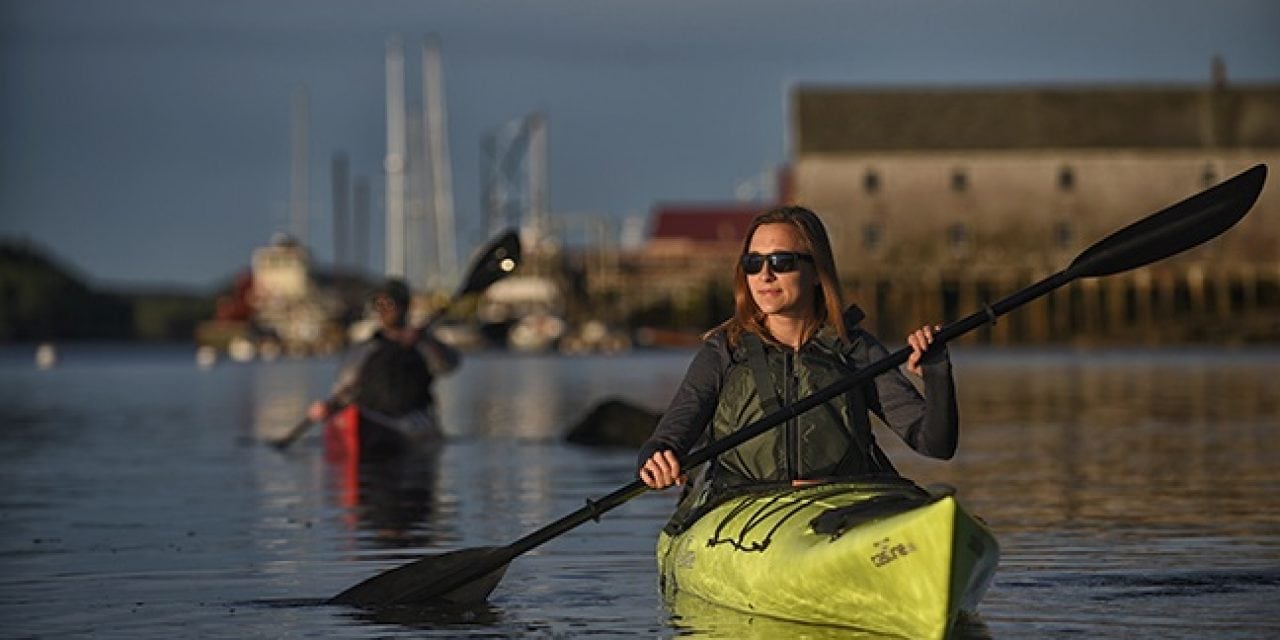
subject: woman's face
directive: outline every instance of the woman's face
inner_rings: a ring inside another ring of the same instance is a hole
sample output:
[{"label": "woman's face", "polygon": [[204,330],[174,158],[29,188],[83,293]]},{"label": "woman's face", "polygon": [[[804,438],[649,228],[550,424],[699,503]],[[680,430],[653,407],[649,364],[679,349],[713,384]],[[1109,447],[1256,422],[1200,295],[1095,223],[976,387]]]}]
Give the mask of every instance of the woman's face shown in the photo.
[{"label": "woman's face", "polygon": [[400,305],[387,295],[378,295],[372,301],[372,305],[380,321],[384,327],[393,328],[397,328],[402,324],[403,318],[403,310]]},{"label": "woman's face", "polygon": [[[756,305],[767,315],[777,315],[801,319],[812,315],[817,277],[814,265],[810,260],[798,260],[796,269],[783,273],[775,273],[767,260],[757,274],[747,274],[747,283]],[[750,241],[748,252],[764,255],[780,252],[808,253],[795,229],[791,225],[782,223],[768,223],[757,227]]]}]

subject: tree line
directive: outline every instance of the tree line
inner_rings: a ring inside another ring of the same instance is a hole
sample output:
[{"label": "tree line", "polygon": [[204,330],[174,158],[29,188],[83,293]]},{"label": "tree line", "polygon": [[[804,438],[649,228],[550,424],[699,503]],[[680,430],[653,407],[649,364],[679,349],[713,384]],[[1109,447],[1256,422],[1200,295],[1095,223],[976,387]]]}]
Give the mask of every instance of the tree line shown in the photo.
[{"label": "tree line", "polygon": [[196,324],[212,315],[215,296],[188,292],[155,292],[102,290],[93,286],[73,269],[65,266],[41,249],[23,241],[0,239],[0,342],[71,340],[190,341]]}]

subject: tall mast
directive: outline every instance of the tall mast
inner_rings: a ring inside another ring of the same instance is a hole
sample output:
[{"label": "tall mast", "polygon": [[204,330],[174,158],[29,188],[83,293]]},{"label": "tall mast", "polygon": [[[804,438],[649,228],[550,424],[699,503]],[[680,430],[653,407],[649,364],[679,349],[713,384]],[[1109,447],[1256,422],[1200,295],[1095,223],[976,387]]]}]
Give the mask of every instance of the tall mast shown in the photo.
[{"label": "tall mast", "polygon": [[428,160],[431,170],[432,212],[435,224],[436,260],[438,271],[432,278],[438,282],[451,284],[457,273],[457,242],[454,225],[454,207],[451,184],[451,165],[448,143],[441,63],[438,36],[432,35],[426,38],[423,47],[423,81],[425,120],[424,132],[427,140]]},{"label": "tall mast", "polygon": [[350,216],[351,199],[350,184],[349,161],[346,152],[339,150],[333,155],[331,167],[334,258],[335,267],[339,271],[344,271],[352,267],[348,249],[350,244],[351,227]]},{"label": "tall mast", "polygon": [[548,178],[547,174],[548,152],[546,117],[542,112],[535,112],[529,116],[528,158],[527,173],[529,196],[529,214],[535,235],[540,241],[550,232],[548,205]]},{"label": "tall mast", "polygon": [[414,142],[425,142],[424,125],[424,115],[420,107],[410,104],[406,111],[405,230],[404,248],[406,280],[414,291],[432,290],[437,276],[434,217],[431,212],[430,179],[426,145]]},{"label": "tall mast", "polygon": [[353,202],[353,250],[352,259],[358,274],[369,273],[371,268],[369,256],[370,242],[370,232],[371,190],[369,177],[358,176],[354,179],[352,196]]},{"label": "tall mast", "polygon": [[389,277],[404,277],[406,271],[405,258],[405,214],[404,207],[406,138],[404,65],[403,48],[399,38],[393,36],[387,40],[386,65],[386,90],[387,150],[384,163],[387,181],[386,192],[386,258],[385,274]]}]

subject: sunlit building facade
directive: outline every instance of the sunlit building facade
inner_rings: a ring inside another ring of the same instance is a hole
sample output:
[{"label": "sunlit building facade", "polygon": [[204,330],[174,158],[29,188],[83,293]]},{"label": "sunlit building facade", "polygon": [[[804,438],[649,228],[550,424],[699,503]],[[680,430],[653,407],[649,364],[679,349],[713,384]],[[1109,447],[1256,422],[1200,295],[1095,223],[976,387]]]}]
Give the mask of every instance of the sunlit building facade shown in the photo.
[{"label": "sunlit building facade", "polygon": [[[1280,85],[1228,86],[1219,70],[1216,80],[1203,86],[1082,86],[975,88],[876,88],[798,86],[790,94],[789,142],[792,150],[787,198],[817,210],[828,223],[851,297],[865,307],[880,333],[897,335],[922,322],[954,319],[1061,269],[1090,244],[1117,229],[1261,162],[1280,172]],[[1075,283],[968,339],[986,343],[1241,341],[1280,340],[1280,197],[1274,174],[1254,209],[1238,226],[1216,241],[1174,259],[1126,274]]]}]

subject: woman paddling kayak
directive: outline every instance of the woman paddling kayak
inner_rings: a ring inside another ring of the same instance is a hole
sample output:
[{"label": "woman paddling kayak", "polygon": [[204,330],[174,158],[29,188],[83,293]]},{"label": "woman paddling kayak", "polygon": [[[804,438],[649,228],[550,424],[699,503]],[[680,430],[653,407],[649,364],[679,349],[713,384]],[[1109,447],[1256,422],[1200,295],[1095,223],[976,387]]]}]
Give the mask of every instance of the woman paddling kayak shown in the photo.
[{"label": "woman paddling kayak", "polygon": [[[682,456],[689,467],[709,467],[657,540],[656,552],[664,597],[692,597],[754,615],[867,630],[909,638],[942,638],[963,612],[975,609],[998,563],[998,547],[990,531],[963,510],[947,489],[924,490],[898,476],[871,436],[870,414],[877,414],[918,450],[936,457],[949,458],[956,448],[956,415],[949,360],[941,344],[930,350],[934,330],[925,327],[908,337],[913,346],[890,355],[872,336],[857,327],[858,310],[843,311],[829,241],[817,216],[804,208],[788,207],[763,214],[753,221],[736,274],[737,316],[710,334],[641,458],[639,479],[508,545],[455,550],[392,569],[344,591],[329,602],[367,607],[442,602],[461,604],[482,601],[497,584],[512,559],[652,488],[665,488],[683,479]],[[927,401],[893,365],[904,362],[925,378]],[[688,453],[703,437],[719,441]]]},{"label": "woman paddling kayak", "polygon": [[360,451],[376,455],[396,455],[406,448],[443,439],[442,431],[438,423],[432,386],[435,378],[451,372],[458,367],[461,359],[459,352],[441,341],[428,329],[411,326],[407,321],[411,298],[408,286],[400,279],[390,278],[371,296],[371,303],[378,316],[380,327],[371,338],[353,348],[343,365],[327,399],[313,402],[307,413],[312,421],[327,419],[339,408],[351,405],[358,407],[361,419]]},{"label": "woman paddling kayak", "polygon": [[[758,215],[749,227],[734,277],[735,313],[731,319],[709,332],[651,438],[641,447],[638,476],[649,488],[660,489],[685,482],[687,472],[676,460],[704,439],[717,440],[889,354],[868,331],[858,327],[863,314],[855,305],[845,309],[828,235],[818,215],[803,207],[785,206]],[[679,530],[727,490],[758,484],[788,483],[799,486],[868,475],[898,475],[888,458],[874,440],[869,415],[874,413],[916,451],[933,458],[948,459],[955,453],[958,430],[954,385],[945,344],[931,349],[934,328],[924,326],[907,337],[913,351],[905,368],[924,379],[923,397],[903,372],[896,369],[713,459],[696,483],[686,491],[668,528],[669,534]]]}]

